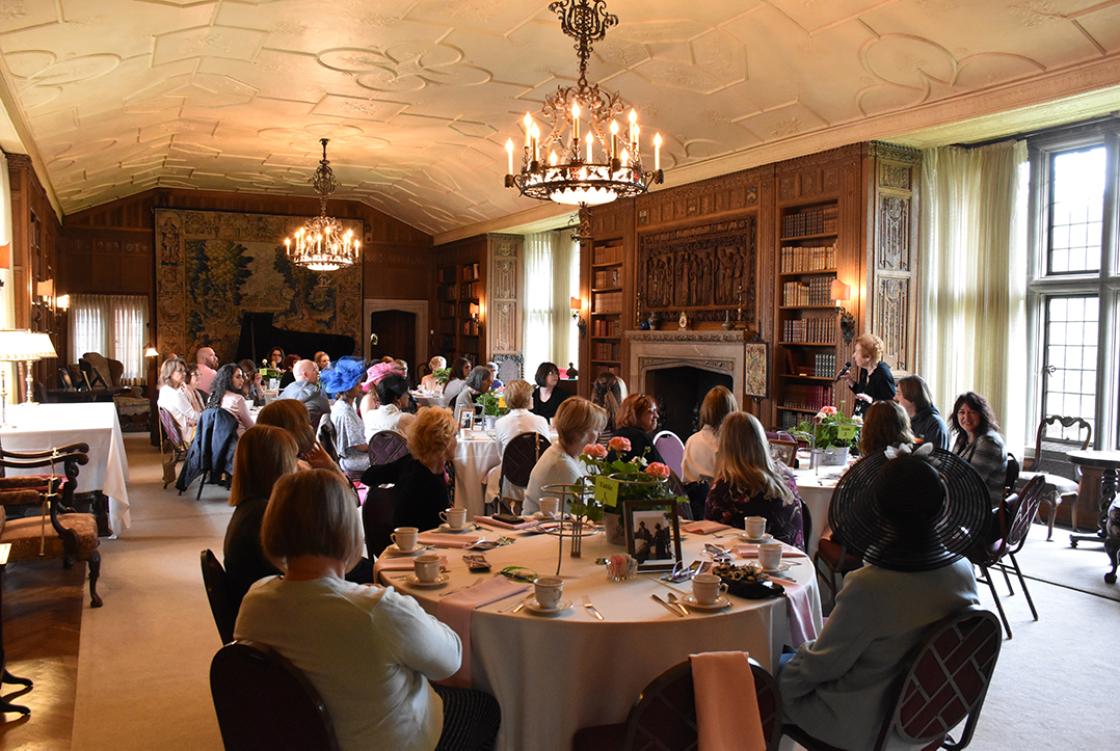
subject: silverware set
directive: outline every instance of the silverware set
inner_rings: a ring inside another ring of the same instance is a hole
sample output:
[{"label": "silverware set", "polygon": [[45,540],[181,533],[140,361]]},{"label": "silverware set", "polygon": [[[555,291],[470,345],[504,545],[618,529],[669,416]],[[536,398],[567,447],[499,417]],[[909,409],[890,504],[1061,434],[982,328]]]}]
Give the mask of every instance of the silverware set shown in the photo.
[{"label": "silverware set", "polygon": [[584,602],[583,607],[593,616],[600,621],[606,620],[591,601],[590,596],[584,593],[583,598]]},{"label": "silverware set", "polygon": [[684,617],[688,614],[680,604],[674,605],[658,596],[656,593],[652,593],[651,598],[678,617]]}]

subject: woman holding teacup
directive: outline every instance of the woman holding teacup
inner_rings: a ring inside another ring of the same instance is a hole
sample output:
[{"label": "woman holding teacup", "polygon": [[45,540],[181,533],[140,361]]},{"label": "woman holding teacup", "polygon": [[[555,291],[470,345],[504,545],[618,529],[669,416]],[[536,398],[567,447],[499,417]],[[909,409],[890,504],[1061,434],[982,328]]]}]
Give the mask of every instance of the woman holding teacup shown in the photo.
[{"label": "woman holding teacup", "polygon": [[704,518],[742,529],[747,517],[764,517],[766,529],[778,540],[805,549],[802,521],[801,501],[793,473],[772,459],[764,429],[754,416],[744,412],[735,412],[724,418],[720,428],[715,478],[706,502]]},{"label": "woman holding teacup", "polygon": [[284,573],[256,583],[245,597],[235,628],[234,637],[265,643],[278,651],[311,681],[326,705],[341,749],[375,748],[428,751],[434,748],[471,749],[492,747],[500,722],[500,709],[492,696],[470,689],[435,687],[429,681],[447,679],[459,669],[462,657],[461,641],[452,629],[424,612],[414,600],[389,587],[355,585],[344,580],[343,574],[362,555],[362,531],[349,486],[339,474],[321,469],[288,475],[277,483],[265,513],[261,537],[265,553]]}]

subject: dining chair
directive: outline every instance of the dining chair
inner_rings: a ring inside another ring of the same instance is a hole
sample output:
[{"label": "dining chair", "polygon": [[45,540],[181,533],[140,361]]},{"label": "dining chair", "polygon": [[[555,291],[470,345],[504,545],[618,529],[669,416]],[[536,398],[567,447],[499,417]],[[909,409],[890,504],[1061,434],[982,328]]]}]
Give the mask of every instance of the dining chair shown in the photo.
[{"label": "dining chair", "polygon": [[[573,737],[572,751],[695,751],[698,731],[691,666],[687,659],[663,672],[644,688],[624,723],[581,728]],[[767,750],[776,751],[781,735],[781,698],[775,678],[753,659],[749,659]]]},{"label": "dining chair", "polygon": [[163,408],[157,408],[159,431],[161,462],[163,469],[163,479],[162,486],[165,490],[168,485],[175,481],[177,464],[185,458],[188,447],[181,434],[178,424],[169,411]]},{"label": "dining chair", "polygon": [[397,500],[394,484],[382,484],[375,487],[370,487],[361,511],[368,558],[374,562],[391,542],[391,535],[395,526],[394,522]]},{"label": "dining chair", "polygon": [[390,430],[382,430],[372,435],[369,440],[368,445],[371,466],[378,466],[391,463],[403,457],[409,453],[406,440],[400,433]]},{"label": "dining chair", "polygon": [[271,647],[251,641],[240,640],[225,645],[214,655],[210,670],[210,687],[224,747],[228,751],[259,751],[263,749],[314,749],[318,751],[337,751],[339,746],[325,702],[305,675]]},{"label": "dining chair", "polygon": [[540,457],[551,445],[549,439],[536,432],[526,432],[518,435],[507,444],[502,456],[499,488],[500,498],[499,502],[503,511],[512,512],[513,508],[522,502],[520,498],[506,495],[506,482],[522,490],[528,486],[530,475]]},{"label": "dining chair", "polygon": [[223,644],[227,644],[233,641],[233,634],[238,610],[230,594],[226,571],[211,549],[204,549],[200,555],[201,571],[204,585],[210,607],[218,632]]},{"label": "dining chair", "polygon": [[[1072,450],[1085,450],[1089,448],[1092,438],[1092,425],[1082,418],[1057,415],[1048,415],[1041,420],[1037,429],[1033,457],[1024,457],[1018,479],[1018,490],[1037,475],[1043,475],[1045,484],[1040,501],[1049,505],[1047,541],[1052,540],[1053,528],[1058,508],[1064,502],[1070,502],[1071,521],[1074,531],[1078,531],[1077,502],[1081,469],[1068,460],[1067,454]],[[1053,426],[1060,426],[1063,438],[1067,430],[1074,429],[1077,436],[1074,443],[1047,435]]]},{"label": "dining chair", "polygon": [[[977,608],[970,608],[945,618],[930,629],[898,685],[900,690],[888,693],[896,699],[885,715],[874,751],[885,748],[892,741],[926,749],[942,748],[957,751],[969,746],[1002,645],[999,620],[991,612]],[[796,725],[785,725],[781,732],[809,751],[836,751],[834,747],[810,735]],[[960,740],[954,739],[949,733],[960,725]]]},{"label": "dining chair", "polygon": [[668,430],[662,430],[655,435],[653,441],[654,448],[661,456],[667,466],[678,476],[682,476],[682,469],[684,453],[684,444],[676,434]]}]

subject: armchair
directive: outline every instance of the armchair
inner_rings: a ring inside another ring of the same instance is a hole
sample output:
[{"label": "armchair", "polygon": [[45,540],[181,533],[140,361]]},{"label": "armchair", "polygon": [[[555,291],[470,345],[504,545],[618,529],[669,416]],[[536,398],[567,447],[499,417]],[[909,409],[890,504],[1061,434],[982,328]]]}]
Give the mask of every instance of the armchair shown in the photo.
[{"label": "armchair", "polygon": [[[100,574],[100,559],[97,523],[93,514],[76,512],[72,507],[73,496],[80,465],[88,463],[88,444],[76,443],[50,450],[27,452],[6,451],[0,445],[0,543],[11,543],[10,561],[29,560],[46,557],[60,558],[67,569],[77,560],[88,561],[91,607],[100,607],[103,603],[95,588]],[[47,513],[7,520],[5,512],[8,507],[40,506],[45,504]],[[7,477],[5,469],[48,469],[48,473]],[[56,467],[61,467],[62,474],[55,473]]]}]

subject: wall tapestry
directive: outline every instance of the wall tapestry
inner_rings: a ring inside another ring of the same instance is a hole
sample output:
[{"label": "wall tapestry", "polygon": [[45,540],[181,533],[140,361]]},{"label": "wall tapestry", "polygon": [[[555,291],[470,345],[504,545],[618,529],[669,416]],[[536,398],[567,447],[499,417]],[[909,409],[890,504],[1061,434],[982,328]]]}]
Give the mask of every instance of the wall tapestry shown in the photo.
[{"label": "wall tapestry", "polygon": [[[347,335],[361,341],[362,267],[318,274],[292,265],[287,258],[281,241],[305,222],[305,217],[164,209],[155,210],[155,243],[157,250],[157,345],[161,353],[174,352],[188,359],[199,346],[212,346],[224,363],[235,354],[240,331],[242,312],[273,312],[273,325],[290,330]],[[363,222],[356,220],[341,221],[359,237],[365,237]]]}]

